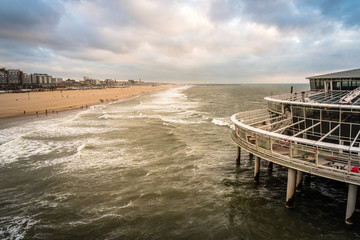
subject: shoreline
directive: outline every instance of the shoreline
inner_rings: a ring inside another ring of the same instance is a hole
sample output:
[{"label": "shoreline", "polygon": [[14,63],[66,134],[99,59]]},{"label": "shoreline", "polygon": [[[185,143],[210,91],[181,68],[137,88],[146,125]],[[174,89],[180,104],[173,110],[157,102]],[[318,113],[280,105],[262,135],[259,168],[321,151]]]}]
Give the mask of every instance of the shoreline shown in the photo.
[{"label": "shoreline", "polygon": [[22,93],[9,93],[0,95],[0,119],[11,119],[31,116],[48,115],[56,115],[57,113],[72,110],[84,110],[91,106],[127,99],[143,95],[147,93],[164,90],[171,88],[178,87],[178,85],[161,85],[157,86],[132,86],[128,88],[109,88],[101,89],[79,90],[53,91]]}]

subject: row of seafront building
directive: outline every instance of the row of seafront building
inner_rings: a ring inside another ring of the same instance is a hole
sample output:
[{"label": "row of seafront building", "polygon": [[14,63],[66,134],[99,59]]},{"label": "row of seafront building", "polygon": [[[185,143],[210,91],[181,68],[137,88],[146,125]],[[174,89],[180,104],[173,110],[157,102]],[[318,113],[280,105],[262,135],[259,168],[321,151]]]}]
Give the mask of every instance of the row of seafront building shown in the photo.
[{"label": "row of seafront building", "polygon": [[62,82],[62,78],[52,78],[52,76],[47,74],[38,73],[28,74],[19,69],[14,69],[0,68],[0,85],[3,86],[14,86],[35,85],[49,85],[53,84],[60,83]]},{"label": "row of seafront building", "polygon": [[78,81],[71,79],[63,80],[63,78],[55,78],[50,75],[43,73],[33,73],[31,74],[25,73],[20,69],[9,69],[2,67],[4,68],[0,68],[0,87],[2,90],[7,89],[21,89],[45,87],[51,87],[61,85],[70,85],[74,86],[78,85],[93,86],[97,86],[101,85],[108,86],[131,85],[140,84],[143,82],[140,80],[136,81],[136,80],[121,81],[117,81],[112,79],[105,79],[104,81],[88,77],[83,77],[83,81]]}]

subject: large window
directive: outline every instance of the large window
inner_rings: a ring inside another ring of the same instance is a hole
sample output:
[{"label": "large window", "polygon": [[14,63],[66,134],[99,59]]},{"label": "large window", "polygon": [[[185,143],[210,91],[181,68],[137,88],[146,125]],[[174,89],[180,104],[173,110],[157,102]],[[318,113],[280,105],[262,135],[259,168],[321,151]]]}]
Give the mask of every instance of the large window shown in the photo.
[{"label": "large window", "polygon": [[333,86],[333,90],[341,90],[341,82],[339,81],[334,81],[332,82]]},{"label": "large window", "polygon": [[302,117],[302,118],[304,117],[304,113],[303,108],[299,107],[292,107],[292,112],[294,117]]},{"label": "large window", "polygon": [[345,111],[341,113],[341,121],[344,122],[356,123],[360,123],[360,112],[349,112]]},{"label": "large window", "polygon": [[272,102],[268,102],[268,107],[270,110],[278,113],[282,113],[282,107],[281,103]]},{"label": "large window", "polygon": [[321,110],[317,109],[306,108],[306,118],[315,119],[320,119],[320,111]]},{"label": "large window", "polygon": [[311,79],[310,82],[310,89],[312,90],[316,90],[315,84],[315,80],[313,79]]},{"label": "large window", "polygon": [[341,135],[342,137],[346,137],[346,138],[350,137],[350,124],[341,124],[340,129],[341,127]]},{"label": "large window", "polygon": [[323,89],[324,87],[324,80],[320,80],[318,79],[316,80],[315,81],[315,87],[318,91],[318,89]]},{"label": "large window", "polygon": [[325,109],[326,110],[322,110],[322,120],[334,121],[339,122],[339,110],[335,110],[333,111]]}]

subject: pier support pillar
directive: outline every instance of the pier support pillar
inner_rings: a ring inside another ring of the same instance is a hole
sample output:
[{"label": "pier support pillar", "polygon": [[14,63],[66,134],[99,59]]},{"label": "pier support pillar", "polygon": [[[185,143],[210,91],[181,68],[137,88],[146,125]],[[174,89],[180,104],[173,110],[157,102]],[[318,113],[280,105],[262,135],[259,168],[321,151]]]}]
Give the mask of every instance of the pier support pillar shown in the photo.
[{"label": "pier support pillar", "polygon": [[357,185],[349,184],[348,192],[347,205],[346,210],[346,214],[345,223],[349,225],[352,225],[353,223],[353,215],[355,211],[356,200],[357,194],[357,190],[358,186]]},{"label": "pier support pillar", "polygon": [[267,167],[269,175],[271,172],[272,174],[273,168],[273,162],[269,161],[268,162],[268,169]]},{"label": "pier support pillar", "polygon": [[260,166],[260,157],[256,156],[255,155],[255,160],[254,175],[254,182],[258,183],[259,182]]},{"label": "pier support pillar", "polygon": [[296,170],[289,168],[288,169],[288,176],[287,187],[286,202],[285,206],[288,208],[293,208],[294,206],[294,196],[295,190],[296,174]]},{"label": "pier support pillar", "polygon": [[238,145],[237,147],[237,153],[236,164],[239,165],[240,165],[241,153],[241,149]]},{"label": "pier support pillar", "polygon": [[298,192],[298,193],[302,192],[302,186],[303,176],[303,172],[299,171],[297,171],[296,184],[296,192]]}]

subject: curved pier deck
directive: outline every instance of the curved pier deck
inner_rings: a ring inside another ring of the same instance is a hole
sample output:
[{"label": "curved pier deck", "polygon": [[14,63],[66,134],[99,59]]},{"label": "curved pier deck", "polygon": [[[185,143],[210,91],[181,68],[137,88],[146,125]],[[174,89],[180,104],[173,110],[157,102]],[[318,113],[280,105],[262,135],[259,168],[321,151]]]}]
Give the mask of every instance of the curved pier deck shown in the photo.
[{"label": "curved pier deck", "polygon": [[298,132],[292,135],[286,135],[281,133],[286,129],[292,128],[302,123],[301,121],[294,124],[291,117],[275,116],[267,109],[262,109],[238,113],[232,116],[232,120],[235,124],[235,129],[231,135],[234,142],[240,147],[263,159],[307,173],[335,180],[353,184],[360,185],[360,174],[356,172],[352,172],[353,167],[360,168],[360,148],[358,147],[335,144],[319,141],[322,139],[316,140],[311,140],[302,138],[298,136],[304,133]]}]

